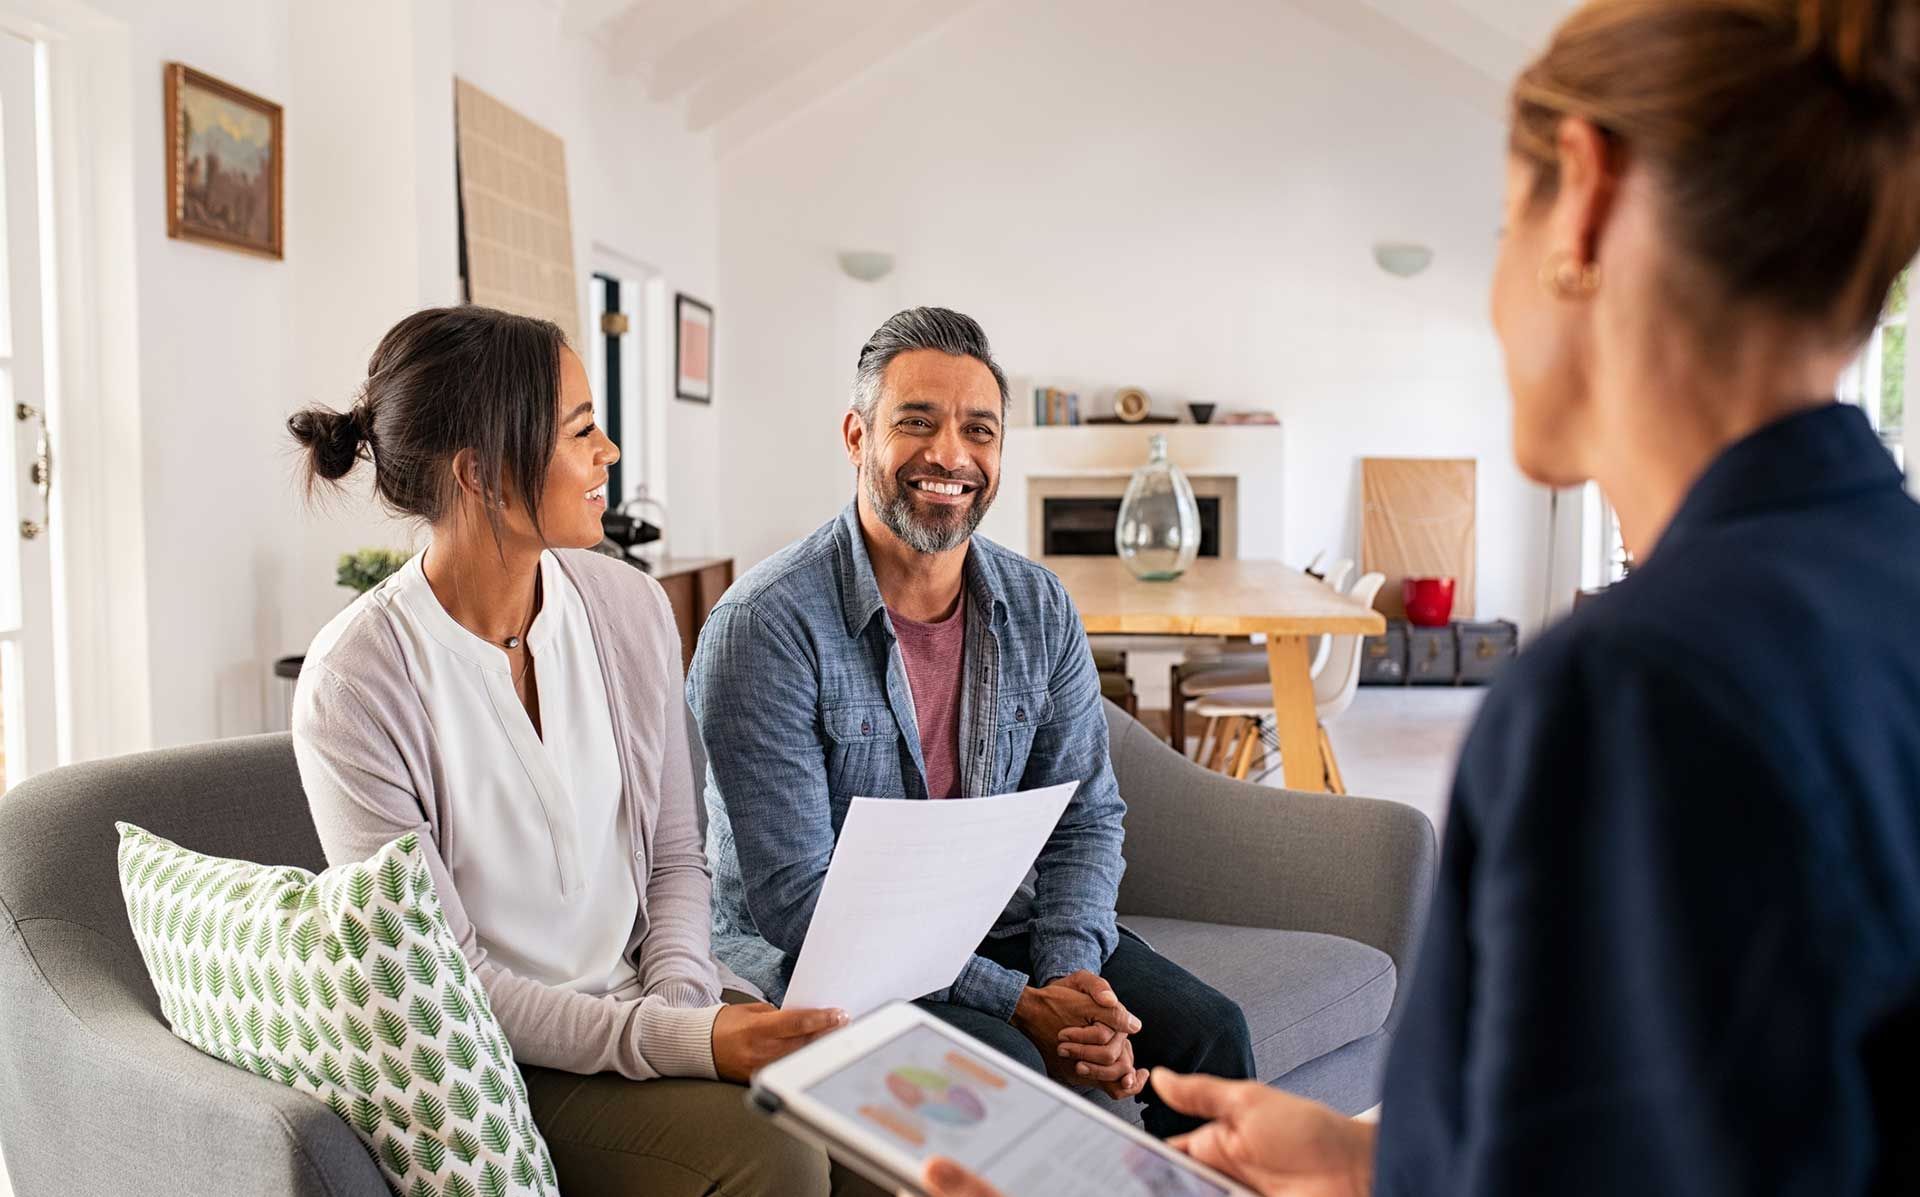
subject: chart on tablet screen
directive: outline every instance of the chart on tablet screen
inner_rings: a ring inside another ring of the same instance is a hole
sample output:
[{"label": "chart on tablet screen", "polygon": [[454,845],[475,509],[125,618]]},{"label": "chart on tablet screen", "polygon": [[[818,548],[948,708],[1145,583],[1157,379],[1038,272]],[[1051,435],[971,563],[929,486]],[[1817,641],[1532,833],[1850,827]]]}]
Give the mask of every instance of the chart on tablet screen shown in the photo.
[{"label": "chart on tablet screen", "polygon": [[1224,1197],[1225,1190],[1196,1176],[1091,1117],[1071,1092],[1010,1077],[998,1065],[953,1046],[945,1035],[917,1026],[809,1088],[810,1095],[837,1110],[856,1117],[917,1159],[940,1155],[956,1158],[1012,1192],[1044,1191],[1062,1197]]}]

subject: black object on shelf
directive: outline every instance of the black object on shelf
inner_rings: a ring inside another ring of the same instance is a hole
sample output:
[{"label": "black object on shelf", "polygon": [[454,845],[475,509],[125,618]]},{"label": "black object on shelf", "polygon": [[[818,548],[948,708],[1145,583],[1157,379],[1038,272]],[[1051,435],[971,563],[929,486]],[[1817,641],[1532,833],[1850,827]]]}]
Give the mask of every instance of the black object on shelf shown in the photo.
[{"label": "black object on shelf", "polygon": [[655,525],[639,517],[619,511],[610,510],[602,514],[603,535],[624,549],[658,541],[661,537],[661,530]]},{"label": "black object on shelf", "polygon": [[300,675],[304,661],[304,655],[284,657],[276,660],[273,666],[274,675],[278,678],[288,680],[297,680]]}]

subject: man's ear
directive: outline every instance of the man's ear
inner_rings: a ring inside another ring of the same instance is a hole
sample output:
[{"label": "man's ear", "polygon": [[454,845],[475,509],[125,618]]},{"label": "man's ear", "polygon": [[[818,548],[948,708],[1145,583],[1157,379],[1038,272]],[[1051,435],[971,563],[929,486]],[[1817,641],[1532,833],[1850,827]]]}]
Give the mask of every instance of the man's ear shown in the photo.
[{"label": "man's ear", "polygon": [[861,462],[867,430],[863,420],[857,411],[849,408],[843,419],[843,439],[849,463],[858,471]]}]

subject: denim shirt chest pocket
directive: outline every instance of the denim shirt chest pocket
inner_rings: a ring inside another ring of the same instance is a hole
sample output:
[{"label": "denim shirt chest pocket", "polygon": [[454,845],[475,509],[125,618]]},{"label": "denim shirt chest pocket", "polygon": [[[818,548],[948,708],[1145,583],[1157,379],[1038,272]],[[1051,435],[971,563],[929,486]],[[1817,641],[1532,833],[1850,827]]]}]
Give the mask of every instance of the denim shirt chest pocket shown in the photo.
[{"label": "denim shirt chest pocket", "polygon": [[851,701],[825,708],[821,715],[826,744],[828,786],[833,809],[833,825],[837,833],[850,800],[856,796],[880,798],[904,798],[902,760],[907,748],[891,709],[885,701]]},{"label": "denim shirt chest pocket", "polygon": [[1010,792],[1018,788],[1025,772],[1038,727],[1046,720],[1049,712],[1049,692],[1045,688],[1006,690],[998,696],[995,716],[996,722],[997,754],[994,793]]}]

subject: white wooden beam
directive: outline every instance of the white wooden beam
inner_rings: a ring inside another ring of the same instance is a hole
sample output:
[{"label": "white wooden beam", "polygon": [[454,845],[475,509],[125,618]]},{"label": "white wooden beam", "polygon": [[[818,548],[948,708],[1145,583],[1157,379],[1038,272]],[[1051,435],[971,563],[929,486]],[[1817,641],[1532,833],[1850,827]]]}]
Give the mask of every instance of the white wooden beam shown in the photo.
[{"label": "white wooden beam", "polygon": [[649,78],[649,97],[657,102],[669,101],[704,85],[715,76],[730,71],[733,65],[757,53],[763,47],[820,22],[823,11],[839,0],[746,0],[664,49]]},{"label": "white wooden beam", "polygon": [[1520,69],[1532,58],[1557,19],[1557,5],[1551,0],[1524,0],[1533,12],[1525,17],[1509,11],[1510,0],[1362,0],[1369,6],[1423,41],[1478,71],[1505,89]]},{"label": "white wooden beam", "polygon": [[728,154],[798,112],[860,77],[867,69],[894,56],[980,4],[982,0],[906,0],[873,13],[870,5],[864,20],[834,44],[800,58],[771,67],[742,65],[744,70],[760,69],[766,72],[756,87],[737,84],[728,92],[697,94],[690,105],[689,120],[696,128],[714,127],[717,153]]},{"label": "white wooden beam", "polygon": [[605,54],[617,74],[649,78],[671,51],[690,37],[739,7],[743,0],[712,0],[708,3],[691,3],[686,0],[632,0],[631,8],[609,28]]},{"label": "white wooden beam", "polygon": [[561,27],[563,32],[571,36],[590,34],[616,19],[632,5],[633,0],[563,0],[561,14]]},{"label": "white wooden beam", "polygon": [[1404,13],[1411,10],[1402,0],[1288,0],[1293,6],[1364,46],[1416,72],[1427,85],[1504,121],[1510,77],[1504,79],[1428,39],[1383,9],[1389,7]]}]

